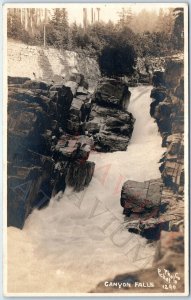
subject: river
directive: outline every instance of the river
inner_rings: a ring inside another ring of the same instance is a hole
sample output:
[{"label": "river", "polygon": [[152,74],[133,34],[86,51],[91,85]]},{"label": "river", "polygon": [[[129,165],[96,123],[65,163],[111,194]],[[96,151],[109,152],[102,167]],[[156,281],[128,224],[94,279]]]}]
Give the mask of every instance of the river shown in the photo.
[{"label": "river", "polygon": [[120,204],[120,195],[122,184],[129,179],[140,181],[158,178],[160,177],[158,161],[164,151],[161,147],[161,138],[156,124],[149,114],[151,86],[138,86],[130,89],[132,93],[128,109],[136,119],[133,136],[126,152],[104,153],[91,153],[89,160],[95,161],[96,167],[94,176],[88,188],[80,193],[74,193],[71,189],[67,188],[64,194],[57,195],[57,199],[52,199],[48,207],[40,211],[36,210],[28,217],[23,230],[11,227],[8,228],[8,274],[8,293],[85,293],[91,290],[101,281],[121,273],[146,268],[151,266],[155,249],[152,244],[147,244],[145,239],[137,235],[128,232],[125,228],[123,210]]}]

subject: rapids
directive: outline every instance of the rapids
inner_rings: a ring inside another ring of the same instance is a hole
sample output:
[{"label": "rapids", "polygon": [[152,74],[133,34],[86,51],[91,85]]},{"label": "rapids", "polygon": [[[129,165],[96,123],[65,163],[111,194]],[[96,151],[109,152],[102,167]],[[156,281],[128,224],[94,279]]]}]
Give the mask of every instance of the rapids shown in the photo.
[{"label": "rapids", "polygon": [[149,114],[151,100],[150,96],[151,86],[140,86],[130,89],[132,93],[128,109],[136,119],[133,136],[126,152],[104,153],[91,153],[89,160],[96,163],[95,174],[88,188],[80,193],[74,193],[71,189],[67,188],[64,194],[59,194],[50,202],[49,206],[40,211],[36,210],[27,218],[23,231],[12,227],[8,227],[7,243],[8,241],[7,274],[8,284],[7,289],[8,293],[85,293],[91,290],[101,281],[115,276],[121,273],[149,267],[151,266],[155,249],[153,245],[147,244],[145,239],[137,235],[128,232],[125,228],[123,210],[120,204],[120,195],[122,184],[128,179],[143,181],[160,177],[158,161],[164,151],[161,147],[161,138],[156,124]]}]

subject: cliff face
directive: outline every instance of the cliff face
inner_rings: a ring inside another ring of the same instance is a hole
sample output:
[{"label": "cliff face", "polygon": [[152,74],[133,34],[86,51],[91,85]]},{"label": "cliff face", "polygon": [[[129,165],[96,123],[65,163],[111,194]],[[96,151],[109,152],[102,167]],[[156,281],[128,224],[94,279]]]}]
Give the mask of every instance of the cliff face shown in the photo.
[{"label": "cliff face", "polygon": [[[156,82],[156,86],[151,93],[151,97],[154,99],[151,105],[151,114],[155,119],[159,128],[162,138],[162,145],[168,148],[162,159],[162,164],[160,168],[161,174],[165,185],[176,191],[181,195],[183,191],[184,181],[184,74],[183,61],[174,61],[170,61],[167,66],[164,78],[164,82],[163,86],[162,86]],[[163,96],[161,99],[161,89]]]},{"label": "cliff face", "polygon": [[63,83],[63,78],[69,78],[72,73],[78,73],[83,74],[90,87],[95,88],[96,83],[100,75],[99,67],[97,63],[94,59],[87,57],[78,55],[76,52],[64,50],[61,51],[57,49],[49,47],[47,48],[43,48],[39,46],[30,46],[23,43],[17,42],[14,40],[8,40],[7,45],[7,70],[8,76],[28,77],[34,79],[51,83],[53,79],[54,83]]},{"label": "cliff face", "polygon": [[[73,94],[70,87],[63,85],[50,85],[44,82],[30,80],[26,78],[10,77],[8,79],[8,180],[8,225],[22,228],[26,218],[34,207],[39,208],[47,205],[52,195],[54,195],[59,191],[64,191],[67,184],[79,191],[89,184],[93,175],[95,163],[87,161],[90,152],[93,147],[93,141],[88,137],[83,135],[71,136],[67,131],[71,108],[73,101]],[[83,80],[77,84],[77,89],[83,86]],[[89,97],[87,91],[87,98]]]}]

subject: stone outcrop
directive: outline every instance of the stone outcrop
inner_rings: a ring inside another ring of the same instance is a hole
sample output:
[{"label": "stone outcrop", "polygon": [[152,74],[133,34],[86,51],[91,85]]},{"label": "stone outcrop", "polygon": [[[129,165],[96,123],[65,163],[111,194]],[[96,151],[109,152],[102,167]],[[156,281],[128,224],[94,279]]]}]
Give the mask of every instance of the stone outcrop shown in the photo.
[{"label": "stone outcrop", "polygon": [[[8,98],[8,225],[22,228],[27,217],[31,212],[34,207],[39,208],[47,205],[52,195],[65,190],[66,185],[70,185],[77,191],[81,190],[88,185],[92,178],[94,170],[95,163],[87,161],[90,151],[93,146],[93,140],[89,138],[89,142],[81,137],[73,138],[66,133],[70,131],[68,125],[71,115],[72,105],[74,98],[71,88],[62,84],[48,84],[44,82],[17,77],[14,78],[8,77]],[[83,88],[84,80],[82,80],[77,83],[77,91],[76,96],[83,95],[79,87]],[[76,134],[76,130],[71,130],[72,134]],[[78,77],[83,78],[80,74],[74,78]]]},{"label": "stone outcrop", "polygon": [[84,77],[74,76],[75,74],[68,79],[70,80],[66,82],[66,85],[70,87],[73,92],[74,97],[72,101],[71,105],[67,122],[67,131],[72,134],[84,134],[85,132],[85,125],[89,118],[92,106],[92,97],[91,93],[87,90],[88,86],[87,82],[85,82]]},{"label": "stone outcrop", "polygon": [[163,203],[162,194],[163,184],[160,178],[159,179],[142,182],[133,181],[129,180],[124,183],[122,188],[121,195],[121,206],[124,208],[123,213],[126,217],[125,218],[125,227],[131,232],[139,234],[146,238],[150,240],[157,240],[160,236],[160,231],[166,229],[166,221],[160,218],[162,211],[166,208],[167,202]]},{"label": "stone outcrop", "polygon": [[131,94],[128,88],[127,84],[115,79],[104,78],[99,84],[94,94],[93,101],[93,105],[86,125],[86,129],[89,133],[93,135],[95,144],[95,150],[105,152],[122,151],[126,150],[133,131],[133,127],[135,120],[132,115],[132,114],[127,111],[127,109],[130,99]]},{"label": "stone outcrop", "polygon": [[162,137],[162,146],[167,148],[161,161],[162,162],[160,169],[164,183],[175,191],[183,192],[184,182],[184,76],[183,61],[179,60],[172,60],[167,63],[166,71],[163,76],[164,81],[157,85],[151,92],[151,98],[153,98],[153,102],[151,104],[151,115],[156,121]]},{"label": "stone outcrop", "polygon": [[65,174],[65,183],[70,186],[74,188],[75,191],[79,191],[88,186],[92,178],[94,172],[95,166],[94,162],[87,161],[91,150],[93,149],[94,144],[92,139],[88,137],[83,135],[82,136],[78,136],[62,135],[56,145],[52,147],[54,160],[58,161],[55,168],[59,169],[62,174]]},{"label": "stone outcrop", "polygon": [[138,182],[129,180],[124,183],[122,188],[121,195],[121,206],[125,208],[123,213],[128,216],[132,214],[136,214],[139,216],[144,216],[147,214],[152,214],[153,218],[158,216],[159,208],[160,208],[162,184],[161,179],[157,179],[159,180],[153,180],[142,182]]}]

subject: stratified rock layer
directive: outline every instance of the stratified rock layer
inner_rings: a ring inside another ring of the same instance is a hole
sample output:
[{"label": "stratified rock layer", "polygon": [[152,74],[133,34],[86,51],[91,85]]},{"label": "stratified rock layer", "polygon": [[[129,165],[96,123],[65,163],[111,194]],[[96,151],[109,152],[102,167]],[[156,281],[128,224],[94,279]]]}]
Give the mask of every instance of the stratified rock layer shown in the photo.
[{"label": "stratified rock layer", "polygon": [[[34,207],[40,208],[48,204],[50,197],[60,191],[64,191],[67,184],[79,191],[88,185],[92,178],[95,166],[94,162],[87,162],[88,157],[93,145],[93,140],[89,138],[91,143],[81,137],[75,138],[70,136],[65,132],[70,132],[76,135],[76,131],[68,125],[71,119],[72,104],[74,100],[71,88],[63,84],[48,84],[44,82],[17,77],[13,78],[9,77],[8,80],[9,85],[8,94],[8,225],[22,228],[27,217],[31,212]],[[81,74],[75,74],[76,85],[77,85],[76,97],[83,95],[84,85],[87,87]],[[86,98],[90,96],[86,93]]]},{"label": "stratified rock layer", "polygon": [[50,198],[60,191],[64,191],[67,185],[72,187],[76,191],[80,191],[87,187],[91,180],[95,169],[95,163],[87,161],[91,150],[108,151],[126,150],[130,138],[132,133],[134,120],[132,115],[125,110],[128,104],[130,96],[127,85],[117,80],[105,79],[99,84],[93,96],[88,90],[88,84],[82,74],[74,73],[56,84],[52,80],[52,84],[41,81],[18,77],[8,77],[8,184],[8,225],[22,228],[27,217],[34,207],[40,208],[48,204]]},{"label": "stratified rock layer", "polygon": [[133,127],[135,120],[132,115],[132,114],[127,111],[127,109],[130,99],[131,94],[129,90],[127,85],[116,79],[112,79],[104,78],[98,85],[94,95],[93,102],[94,102],[88,121],[86,125],[86,130],[91,134],[93,134],[95,145],[95,150],[103,152],[124,151],[126,150],[133,131]]},{"label": "stratified rock layer", "polygon": [[166,152],[161,160],[162,164],[160,168],[163,180],[166,186],[170,187],[175,191],[183,192],[184,180],[184,74],[183,61],[179,60],[176,60],[167,62],[167,67],[163,77],[164,77],[164,82],[163,82],[151,91],[151,98],[153,98],[153,102],[151,104],[151,115],[156,121],[160,132],[162,137],[162,146],[167,148]]}]

